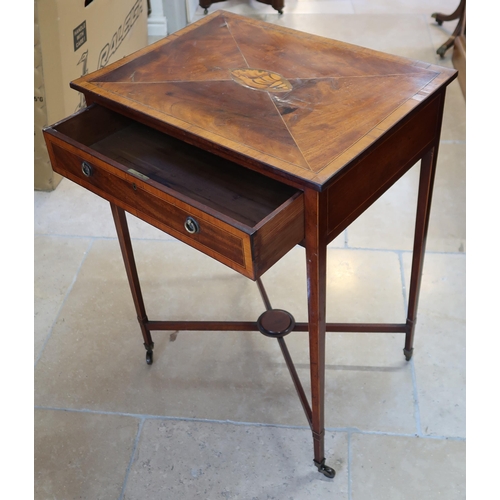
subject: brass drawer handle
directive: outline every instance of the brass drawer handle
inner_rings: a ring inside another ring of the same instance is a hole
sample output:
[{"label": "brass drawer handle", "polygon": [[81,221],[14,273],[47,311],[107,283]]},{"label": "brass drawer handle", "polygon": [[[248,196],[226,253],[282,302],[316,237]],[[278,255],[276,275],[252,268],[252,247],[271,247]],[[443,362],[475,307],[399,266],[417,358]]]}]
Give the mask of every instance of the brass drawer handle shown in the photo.
[{"label": "brass drawer handle", "polygon": [[93,171],[91,165],[89,164],[85,161],[83,161],[81,166],[82,172],[86,177],[90,177],[92,175]]},{"label": "brass drawer handle", "polygon": [[184,227],[188,233],[193,234],[198,233],[200,229],[199,226],[198,222],[193,218],[189,216],[186,220],[184,224]]}]

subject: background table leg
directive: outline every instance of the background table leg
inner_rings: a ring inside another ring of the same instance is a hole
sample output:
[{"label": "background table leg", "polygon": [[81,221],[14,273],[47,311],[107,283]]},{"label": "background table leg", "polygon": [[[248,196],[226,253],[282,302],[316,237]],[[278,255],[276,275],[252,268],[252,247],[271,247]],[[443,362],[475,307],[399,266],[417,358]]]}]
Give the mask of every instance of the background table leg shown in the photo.
[{"label": "background table leg", "polygon": [[465,20],[466,0],[461,0],[459,5],[455,11],[451,15],[447,15],[440,13],[434,13],[430,16],[435,18],[438,25],[442,25],[443,21],[451,21],[459,19],[458,23],[453,33],[446,42],[439,47],[436,52],[443,58],[446,52],[449,48],[453,46],[455,40],[461,33],[464,28]]}]

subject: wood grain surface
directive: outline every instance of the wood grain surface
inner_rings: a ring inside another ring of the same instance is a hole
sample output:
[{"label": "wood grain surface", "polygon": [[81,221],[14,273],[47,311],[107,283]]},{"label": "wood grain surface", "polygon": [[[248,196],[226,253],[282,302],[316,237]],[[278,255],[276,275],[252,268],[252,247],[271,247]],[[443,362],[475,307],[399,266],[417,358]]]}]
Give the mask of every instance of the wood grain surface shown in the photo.
[{"label": "wood grain surface", "polygon": [[292,180],[321,191],[335,174],[380,138],[380,124],[394,116],[401,119],[430,94],[456,77],[456,71],[300,32],[222,11],[217,11],[147,48],[104,69],[73,82],[72,86],[88,95],[89,99],[109,106],[144,123],[248,167],[265,172],[283,181]]}]

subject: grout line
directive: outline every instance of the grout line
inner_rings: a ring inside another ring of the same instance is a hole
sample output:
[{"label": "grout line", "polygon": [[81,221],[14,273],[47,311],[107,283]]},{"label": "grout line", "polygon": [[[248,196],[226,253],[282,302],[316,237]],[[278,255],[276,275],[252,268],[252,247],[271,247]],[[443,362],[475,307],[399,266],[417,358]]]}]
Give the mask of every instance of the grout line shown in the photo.
[{"label": "grout line", "polygon": [[352,500],[352,432],[348,430],[347,437],[348,441],[347,460],[347,471],[348,491],[348,500]]},{"label": "grout line", "polygon": [[[356,251],[390,252],[401,253],[412,253],[412,250],[388,248],[352,247],[354,246],[349,246],[348,233],[348,227],[344,231],[344,246],[340,247],[328,246],[328,249],[346,249]],[[89,235],[85,236],[79,235],[69,235],[54,233],[37,233],[34,237],[50,237],[73,238],[89,239],[96,240],[113,241],[117,240],[117,236],[93,236]],[[153,242],[174,243],[179,244],[181,242],[173,237],[163,238],[131,237],[132,241],[144,241]],[[466,252],[454,251],[440,251],[426,250],[425,255],[449,255],[466,256]]]},{"label": "grout line", "polygon": [[[50,233],[35,233],[34,237],[49,237],[60,238],[83,239],[104,240],[117,240],[117,236],[91,235],[74,235],[70,234]],[[143,241],[173,242],[179,243],[179,241],[172,236],[168,235],[168,233],[164,233],[169,237],[165,238],[139,237],[131,237],[132,240]]]},{"label": "grout line", "polygon": [[[380,248],[360,247],[349,246],[348,231],[349,227],[344,230],[344,247],[327,247],[330,249],[347,249],[357,251],[392,252],[412,253],[411,249]],[[117,240],[117,236],[103,236],[81,235],[77,235],[53,233],[36,233],[34,237],[55,237],[81,239],[104,240],[112,241]],[[170,237],[166,238],[131,237],[132,241],[146,241],[170,243],[182,243],[166,233]],[[434,255],[466,255],[466,252],[454,251],[425,250],[425,254]]]},{"label": "grout line", "polygon": [[[347,432],[352,434],[367,435],[381,436],[398,437],[402,437],[420,439],[442,440],[449,441],[453,441],[466,442],[466,437],[454,436],[428,435],[422,435],[420,436],[414,433],[403,433],[384,431],[373,431],[361,430],[354,428],[343,429],[335,430],[337,432]],[[332,431],[331,429],[327,428],[328,431]]]},{"label": "grout line", "polygon": [[58,238],[79,239],[96,239],[101,237],[89,235],[66,234],[52,233],[39,233],[35,232],[33,236],[35,237],[33,238],[43,237]]},{"label": "grout line", "polygon": [[80,271],[89,253],[94,242],[94,238],[91,238],[90,242],[78,267],[73,277],[72,281],[68,287],[61,303],[50,328],[49,332],[46,337],[40,350],[39,354],[35,360],[34,367],[36,367],[42,355],[47,344],[51,337],[54,327],[57,322],[61,312],[71,292],[76,281]]},{"label": "grout line", "polygon": [[[413,391],[414,407],[414,414],[417,436],[422,438],[423,434],[422,431],[420,411],[419,404],[417,383],[415,366],[414,361],[414,357],[409,361],[410,365],[412,380]],[[398,252],[400,265],[400,269],[402,285],[402,293],[406,311],[408,310],[407,288],[406,286],[404,270],[403,259],[403,252]]]},{"label": "grout line", "polygon": [[407,307],[407,291],[404,273],[403,254],[406,253],[413,253],[411,252],[406,252],[402,250],[400,250],[395,252],[398,256],[399,263],[400,267],[400,272],[402,288],[402,294],[404,311],[403,313],[406,317]]},{"label": "grout line", "polygon": [[[310,427],[306,425],[294,425],[239,421],[185,417],[168,416],[107,411],[103,410],[80,409],[56,407],[48,407],[35,405],[34,410],[40,410],[61,411],[77,413],[84,413],[94,415],[106,415],[136,418],[140,420],[158,420],[178,422],[189,422],[207,424],[227,424],[236,426],[251,427],[258,427],[301,430],[305,430],[309,431]],[[466,439],[458,436],[418,435],[414,433],[395,432],[385,431],[376,431],[362,430],[355,427],[325,427],[325,431],[339,433],[357,434],[364,435],[372,435],[426,439],[457,441],[465,441]]]},{"label": "grout line", "polygon": [[[411,254],[412,250],[388,248],[378,248],[360,247],[356,247],[350,246],[345,249],[356,251],[362,251],[385,252],[392,252],[397,254],[401,253],[402,254]],[[465,256],[467,252],[451,251],[439,251],[425,250],[425,255],[461,255]],[[339,248],[337,247],[328,247],[331,248]]]},{"label": "grout line", "polygon": [[238,426],[267,427],[303,430],[310,430],[309,426],[261,423],[257,422],[250,422],[214,419],[208,419],[189,417],[183,417],[167,416],[147,414],[140,414],[121,412],[117,412],[102,410],[80,409],[56,407],[46,407],[37,405],[33,408],[43,410],[62,411],[100,415],[107,415],[122,416],[148,420],[186,421],[184,422],[204,423],[227,424]]},{"label": "grout line", "polygon": [[119,495],[119,500],[123,500],[124,495],[129,475],[133,462],[135,456],[139,441],[143,426],[144,426],[145,418],[141,418],[138,429],[134,442],[130,460],[126,471],[120,496]]}]

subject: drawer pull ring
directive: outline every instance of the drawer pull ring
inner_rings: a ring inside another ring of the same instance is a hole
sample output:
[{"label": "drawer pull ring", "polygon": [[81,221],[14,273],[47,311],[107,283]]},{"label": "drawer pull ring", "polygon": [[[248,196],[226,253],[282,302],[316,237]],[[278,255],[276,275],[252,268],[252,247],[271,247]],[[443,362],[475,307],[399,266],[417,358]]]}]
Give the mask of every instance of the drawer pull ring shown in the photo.
[{"label": "drawer pull ring", "polygon": [[198,223],[195,219],[191,217],[187,217],[186,222],[185,220],[184,226],[187,232],[191,234],[193,234],[198,233],[200,229]]},{"label": "drawer pull ring", "polygon": [[92,174],[92,169],[91,165],[84,161],[83,161],[81,166],[83,174],[87,177],[90,177]]}]

